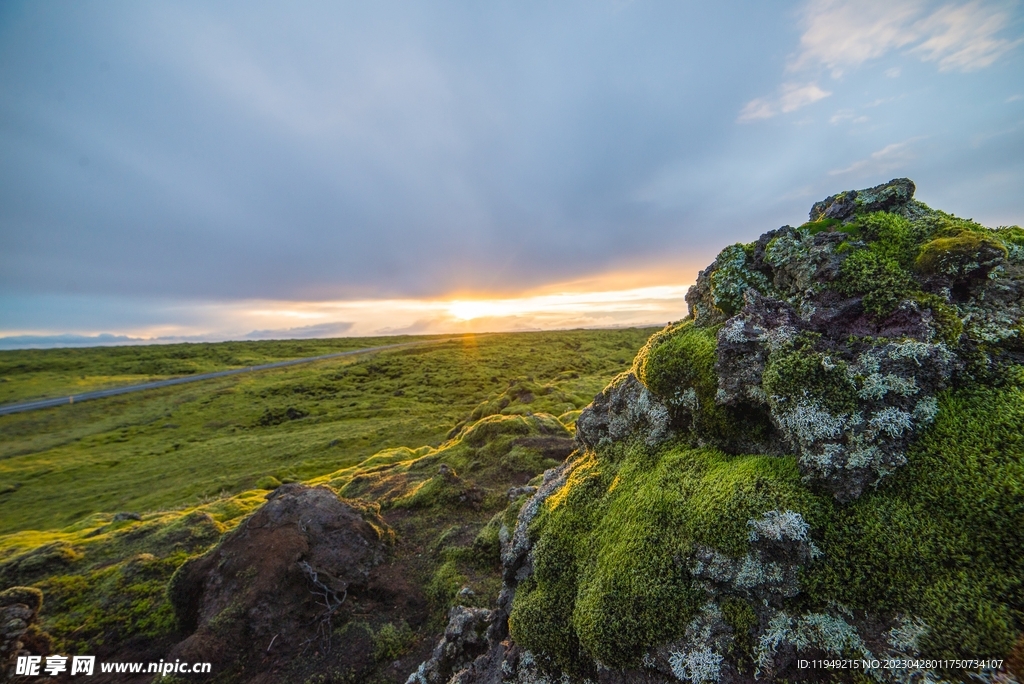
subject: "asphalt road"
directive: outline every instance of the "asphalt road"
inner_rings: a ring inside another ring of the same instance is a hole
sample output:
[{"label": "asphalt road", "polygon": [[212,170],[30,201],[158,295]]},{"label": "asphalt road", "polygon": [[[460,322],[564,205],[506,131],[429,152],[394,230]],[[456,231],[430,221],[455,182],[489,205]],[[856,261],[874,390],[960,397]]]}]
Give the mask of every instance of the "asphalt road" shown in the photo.
[{"label": "asphalt road", "polygon": [[369,353],[386,350],[428,344],[436,344],[446,342],[456,338],[420,341],[372,347],[312,357],[302,358],[216,372],[180,377],[140,384],[99,390],[63,397],[11,404],[0,405],[0,415],[10,414],[77,403],[89,400],[217,378],[263,370],[286,367],[328,359]]}]

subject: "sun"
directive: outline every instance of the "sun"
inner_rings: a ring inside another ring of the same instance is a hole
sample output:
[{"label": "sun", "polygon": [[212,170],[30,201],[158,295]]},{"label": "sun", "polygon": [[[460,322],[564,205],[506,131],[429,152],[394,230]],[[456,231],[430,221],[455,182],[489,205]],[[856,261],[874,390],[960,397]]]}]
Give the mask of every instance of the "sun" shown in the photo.
[{"label": "sun", "polygon": [[494,302],[476,300],[478,301],[454,301],[449,304],[448,310],[451,315],[461,320],[470,320],[482,317],[489,316],[500,315],[498,308]]}]

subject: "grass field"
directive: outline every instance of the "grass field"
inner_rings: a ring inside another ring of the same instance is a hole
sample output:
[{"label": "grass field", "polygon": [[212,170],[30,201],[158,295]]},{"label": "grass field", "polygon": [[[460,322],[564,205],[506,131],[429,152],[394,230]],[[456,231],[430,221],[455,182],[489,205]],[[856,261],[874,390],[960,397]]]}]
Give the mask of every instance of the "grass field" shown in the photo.
[{"label": "grass field", "polygon": [[[100,512],[142,512],[187,507],[253,488],[259,479],[270,475],[281,481],[306,480],[350,466],[387,447],[436,445],[480,403],[499,395],[517,378],[557,387],[560,405],[537,408],[558,415],[584,407],[612,376],[627,368],[652,329],[569,331],[490,335],[201,382],[37,411],[0,417],[0,535],[27,530],[53,530]],[[191,373],[196,373],[424,338],[403,337],[0,352],[1,401],[10,402]]]},{"label": "grass field", "polygon": [[317,356],[375,346],[445,338],[441,336],[397,336],[393,337],[210,343],[190,343],[163,345],[0,351],[0,404],[66,396],[94,390],[171,378],[245,367],[298,358]]},{"label": "grass field", "polygon": [[[176,620],[166,587],[185,560],[206,552],[264,502],[267,491],[288,480],[328,485],[344,497],[379,505],[395,536],[387,566],[402,583],[405,599],[366,611],[357,596],[348,602],[333,634],[343,649],[273,661],[275,680],[298,684],[333,682],[401,682],[430,652],[462,587],[475,592],[470,605],[493,605],[500,587],[499,524],[517,509],[506,493],[559,462],[542,447],[553,438],[566,449],[579,410],[631,362],[653,328],[483,335],[199,382],[0,417],[0,586],[33,586],[43,594],[39,627],[57,652],[92,653],[109,660],[157,660],[188,635]],[[413,340],[418,338],[363,339],[37,351],[0,352],[7,402],[101,387]],[[244,681],[245,660],[221,665],[220,681]],[[462,475],[451,481],[438,472],[441,463]],[[464,492],[477,493],[471,505],[457,503]]]}]

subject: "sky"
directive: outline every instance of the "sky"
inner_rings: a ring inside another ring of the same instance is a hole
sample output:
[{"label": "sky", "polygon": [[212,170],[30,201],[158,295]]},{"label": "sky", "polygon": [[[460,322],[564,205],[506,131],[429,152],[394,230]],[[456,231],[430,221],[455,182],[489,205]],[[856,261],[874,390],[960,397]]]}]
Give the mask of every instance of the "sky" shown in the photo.
[{"label": "sky", "polygon": [[662,324],[685,316],[684,292],[721,248],[785,224],[800,225],[813,202],[840,191],[910,176],[922,202],[991,226],[1024,224],[1024,15],[1021,3],[997,0],[807,0],[800,2],[651,2],[619,0],[486,2],[69,2],[8,0],[0,5],[0,348],[150,341],[249,339]]}]

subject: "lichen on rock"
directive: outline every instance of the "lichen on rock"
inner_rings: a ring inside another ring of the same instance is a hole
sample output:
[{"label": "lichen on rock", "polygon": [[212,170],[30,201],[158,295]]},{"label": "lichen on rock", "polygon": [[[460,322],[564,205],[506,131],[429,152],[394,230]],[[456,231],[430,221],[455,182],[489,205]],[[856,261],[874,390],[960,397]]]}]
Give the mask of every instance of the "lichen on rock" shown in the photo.
[{"label": "lichen on rock", "polygon": [[464,684],[488,682],[772,682],[807,678],[796,665],[799,658],[910,659],[907,668],[873,668],[858,674],[880,682],[950,681],[964,674],[914,666],[915,658],[995,657],[1014,662],[1024,638],[1024,349],[1024,232],[1017,226],[992,230],[914,201],[914,183],[898,179],[870,189],[840,193],[812,206],[808,224],[769,231],[753,242],[725,248],[687,293],[690,317],[652,336],[628,372],[609,385],[577,419],[576,450],[521,507],[515,528],[502,531],[503,590],[489,630],[489,649],[453,680]]}]

